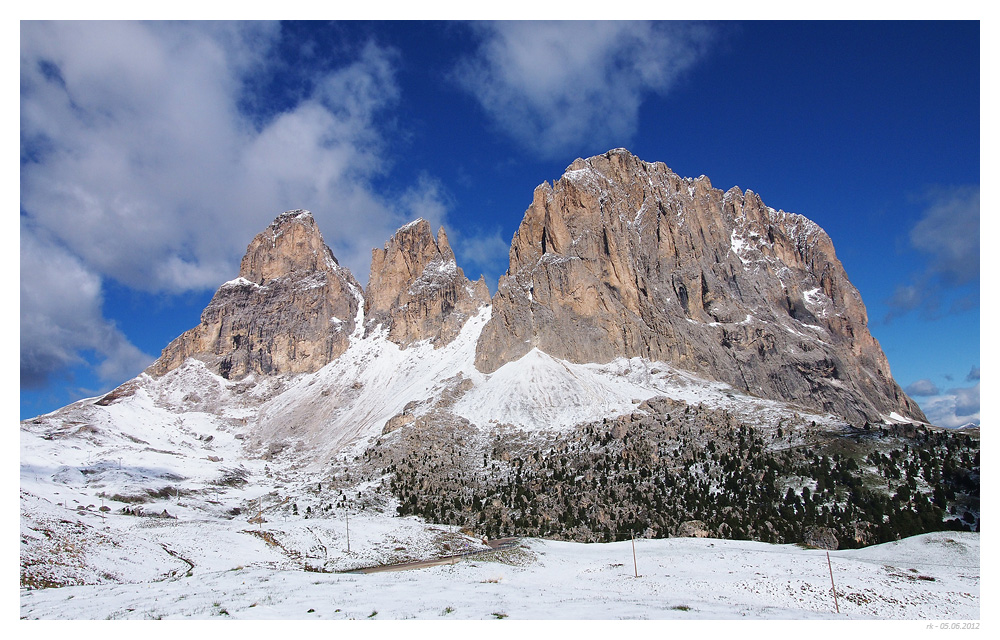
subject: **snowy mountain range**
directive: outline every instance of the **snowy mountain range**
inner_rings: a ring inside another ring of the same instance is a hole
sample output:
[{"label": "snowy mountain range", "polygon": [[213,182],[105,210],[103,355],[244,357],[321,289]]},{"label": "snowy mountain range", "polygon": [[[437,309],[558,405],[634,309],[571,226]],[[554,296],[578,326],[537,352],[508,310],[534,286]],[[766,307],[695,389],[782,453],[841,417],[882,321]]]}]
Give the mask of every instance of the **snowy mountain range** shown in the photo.
[{"label": "snowy mountain range", "polygon": [[[251,241],[236,278],[221,285],[196,326],[175,339],[148,370],[103,397],[86,399],[21,424],[21,607],[27,617],[112,617],[205,616],[307,617],[307,571],[324,573],[468,552],[462,581],[503,566],[519,578],[479,581],[487,591],[536,580],[535,568],[557,564],[566,572],[617,571],[622,542],[636,535],[659,563],[676,554],[705,559],[687,579],[719,572],[715,556],[778,553],[790,566],[816,554],[789,545],[874,548],[835,554],[853,583],[891,585],[906,594],[898,610],[863,586],[844,591],[842,606],[855,617],[978,617],[978,568],[907,574],[917,546],[978,567],[978,431],[944,432],[934,428],[892,379],[885,356],[869,332],[863,303],[835,256],[829,237],[807,218],[766,207],[753,192],[714,190],[707,178],[688,179],[619,149],[571,164],[560,181],[540,185],[512,243],[510,267],[491,299],[485,280],[471,282],[457,265],[443,228],[435,236],[424,219],[403,226],[374,256],[366,288],[329,251],[310,212],[287,211]],[[794,590],[728,585],[731,607],[705,591],[664,607],[611,604],[600,610],[563,609],[564,617],[675,617],[698,611],[694,617],[815,617],[822,606]],[[376,595],[400,583],[390,575],[320,577],[319,589],[354,594],[322,617],[370,617],[368,607],[394,617],[444,615],[550,617],[520,603],[530,589],[518,585],[487,613],[457,596],[405,606]],[[130,585],[201,594],[157,608]],[[248,580],[295,585],[279,599],[241,586]],[[520,549],[498,556],[483,538],[524,537]],[[878,576],[864,568],[866,553],[899,568]],[[48,595],[64,591],[96,604],[80,610]],[[676,587],[677,578],[648,569],[657,590]],[[927,609],[929,585],[947,603]],[[892,545],[897,538],[943,530],[930,536]],[[220,589],[227,601],[206,596],[203,589]],[[423,569],[438,583],[445,568]]]}]

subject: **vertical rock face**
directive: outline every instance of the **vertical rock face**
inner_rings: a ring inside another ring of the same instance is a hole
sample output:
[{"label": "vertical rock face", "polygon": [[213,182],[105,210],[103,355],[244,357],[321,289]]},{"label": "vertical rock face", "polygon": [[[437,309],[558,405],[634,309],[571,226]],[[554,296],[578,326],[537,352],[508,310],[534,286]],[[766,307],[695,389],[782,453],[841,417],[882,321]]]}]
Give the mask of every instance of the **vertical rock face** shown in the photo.
[{"label": "vertical rock face", "polygon": [[512,243],[509,268],[493,299],[493,312],[477,344],[476,367],[489,373],[536,347],[550,355],[576,362],[606,362],[620,356],[662,360],[760,396],[792,401],[858,422],[894,412],[924,421],[924,415],[892,379],[885,356],[867,328],[867,312],[856,289],[851,285],[826,233],[807,218],[766,207],[757,194],[734,187],[725,193],[712,187],[707,177],[681,178],[661,163],[646,163],[622,148],[571,164],[558,182],[539,186]]},{"label": "vertical rock face", "polygon": [[369,282],[365,294],[365,333],[371,333],[380,326],[388,330],[388,338],[402,347],[428,338],[436,346],[447,344],[458,334],[464,322],[482,306],[490,303],[489,291],[483,279],[473,283],[466,278],[462,269],[458,267],[443,228],[439,230],[436,238],[432,234],[430,224],[425,220],[419,219],[399,229],[382,249],[373,249]]},{"label": "vertical rock face", "polygon": [[239,277],[222,285],[202,314],[200,324],[177,338],[164,349],[161,357],[146,370],[156,377],[178,366],[189,357],[201,359],[215,372],[227,378],[237,378],[249,374],[300,373],[318,370],[345,351],[355,327],[358,309],[362,299],[361,288],[348,269],[341,267],[325,243],[310,211],[296,210],[280,214],[269,227],[252,240],[241,263]]}]

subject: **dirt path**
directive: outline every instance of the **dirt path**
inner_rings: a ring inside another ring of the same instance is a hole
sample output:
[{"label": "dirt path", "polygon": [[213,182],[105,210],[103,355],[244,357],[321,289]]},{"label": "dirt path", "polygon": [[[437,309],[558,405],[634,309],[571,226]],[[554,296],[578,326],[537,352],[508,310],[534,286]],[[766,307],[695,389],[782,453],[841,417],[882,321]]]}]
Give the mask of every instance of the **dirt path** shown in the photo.
[{"label": "dirt path", "polygon": [[[185,575],[187,577],[191,576],[195,566],[193,562],[183,557],[176,552],[170,549],[164,544],[161,543],[161,547],[171,556],[186,563],[189,567],[189,568]],[[170,573],[168,577],[177,577],[178,570],[175,570]]]},{"label": "dirt path", "polygon": [[450,564],[455,564],[465,558],[462,556],[452,556],[442,558],[416,561],[412,562],[390,565],[383,565],[355,570],[349,573],[359,573],[366,574],[383,572],[400,571],[425,568],[435,566]]},{"label": "dirt path", "polygon": [[396,564],[374,566],[347,571],[346,573],[355,573],[368,574],[373,573],[419,569],[443,565],[455,564],[462,560],[501,550],[519,546],[517,538],[504,538],[487,542],[488,549],[429,559]]}]

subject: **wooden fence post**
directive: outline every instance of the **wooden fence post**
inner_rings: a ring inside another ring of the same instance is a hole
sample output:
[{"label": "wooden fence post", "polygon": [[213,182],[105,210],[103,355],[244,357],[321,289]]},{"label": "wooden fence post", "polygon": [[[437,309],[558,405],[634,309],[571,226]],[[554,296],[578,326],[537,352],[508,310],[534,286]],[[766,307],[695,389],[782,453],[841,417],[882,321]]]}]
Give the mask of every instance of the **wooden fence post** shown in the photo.
[{"label": "wooden fence post", "polygon": [[836,611],[839,615],[839,607],[833,575],[832,570],[832,565],[830,559],[829,553],[827,550],[826,556],[827,556],[829,572],[830,572],[831,582],[835,604]]}]

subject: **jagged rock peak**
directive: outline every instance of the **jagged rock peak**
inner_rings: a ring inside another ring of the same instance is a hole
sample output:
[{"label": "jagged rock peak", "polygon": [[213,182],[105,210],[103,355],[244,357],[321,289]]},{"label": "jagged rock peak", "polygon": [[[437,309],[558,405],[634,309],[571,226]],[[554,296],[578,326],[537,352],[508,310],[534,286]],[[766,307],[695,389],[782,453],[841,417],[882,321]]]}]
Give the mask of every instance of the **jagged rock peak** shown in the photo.
[{"label": "jagged rock peak", "polygon": [[164,349],[160,358],[146,371],[158,377],[179,366],[190,356],[204,361],[212,371],[228,378],[240,378],[250,373],[269,374],[313,372],[346,351],[355,328],[362,299],[361,287],[348,269],[341,266],[325,243],[310,212],[302,210],[285,211],[251,241],[241,262],[239,277],[222,285],[203,312],[200,324],[177,338]]},{"label": "jagged rock peak", "polygon": [[443,226],[434,237],[429,222],[421,218],[402,226],[382,248],[373,249],[369,282],[365,292],[365,323],[366,334],[384,328],[389,339],[403,346],[422,340],[431,340],[436,347],[446,344],[456,336],[466,320],[482,306],[489,303],[489,293],[483,277],[473,285],[457,265]]},{"label": "jagged rock peak", "polygon": [[666,362],[759,396],[794,402],[860,422],[896,413],[924,421],[923,414],[892,380],[887,360],[867,327],[867,314],[857,290],[850,283],[826,233],[807,218],[770,208],[752,191],[714,189],[708,177],[682,178],[661,162],[647,163],[622,148],[571,163],[559,181],[539,185],[511,244],[509,269],[500,281],[491,316],[477,343],[476,367],[488,373],[536,348],[553,356],[576,362],[606,362],[618,357],[642,357]]},{"label": "jagged rock peak", "polygon": [[260,285],[265,281],[299,272],[309,272],[339,267],[337,260],[325,243],[313,216],[310,211],[298,209],[280,213],[271,224],[254,238],[241,262],[239,276]]}]

